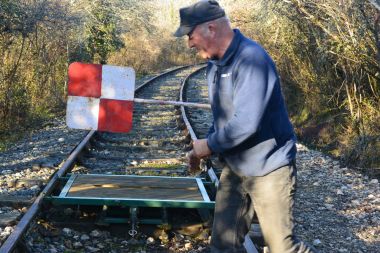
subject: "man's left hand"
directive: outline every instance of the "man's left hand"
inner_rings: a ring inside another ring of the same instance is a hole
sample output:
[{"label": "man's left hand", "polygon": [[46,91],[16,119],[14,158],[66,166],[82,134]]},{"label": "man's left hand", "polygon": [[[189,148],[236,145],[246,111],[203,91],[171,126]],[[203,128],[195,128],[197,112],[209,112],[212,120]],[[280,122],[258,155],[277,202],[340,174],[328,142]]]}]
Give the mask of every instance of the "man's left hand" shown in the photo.
[{"label": "man's left hand", "polygon": [[207,143],[207,139],[198,139],[193,142],[193,152],[195,156],[199,158],[203,158],[211,155],[212,152]]}]

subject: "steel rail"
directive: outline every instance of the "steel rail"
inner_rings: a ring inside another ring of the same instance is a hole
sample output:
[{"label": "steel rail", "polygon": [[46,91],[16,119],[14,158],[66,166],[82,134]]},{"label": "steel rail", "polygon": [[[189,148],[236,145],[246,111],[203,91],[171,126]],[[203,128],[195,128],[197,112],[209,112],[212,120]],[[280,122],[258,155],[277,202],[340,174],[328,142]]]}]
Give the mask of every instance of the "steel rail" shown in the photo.
[{"label": "steel rail", "polygon": [[[189,133],[191,137],[192,141],[194,141],[198,139],[195,133],[187,116],[186,110],[184,106],[181,106],[181,109],[182,117]],[[180,92],[180,101],[183,101],[185,98],[185,90],[187,86],[188,82],[189,79],[194,75],[206,68],[206,66],[202,68],[201,68],[196,71],[192,73],[183,81]],[[214,169],[210,166],[202,169],[206,171],[207,171],[208,174],[211,180],[214,184],[216,188],[217,188],[219,184],[219,180],[215,173]],[[208,162],[207,162],[206,164],[212,164]]]},{"label": "steel rail", "polygon": [[[30,223],[37,214],[45,196],[49,195],[53,190],[57,183],[59,178],[63,176],[73,167],[76,160],[78,156],[86,146],[95,133],[95,130],[90,130],[86,135],[82,141],[73,149],[68,158],[60,168],[57,172],[55,172],[50,180],[43,190],[38,196],[28,210],[23,216],[16,226],[14,230],[0,248],[0,253],[8,253],[12,252],[15,248],[22,235],[24,234]],[[135,89],[135,92],[137,92],[152,82],[157,79],[165,76],[179,70],[187,68],[195,65],[187,65],[185,66],[180,66],[163,73],[155,76],[151,78],[145,82]]]},{"label": "steel rail", "polygon": [[[185,90],[187,86],[188,82],[189,79],[200,72],[202,70],[206,68],[206,66],[200,68],[192,73],[186,77],[182,83],[180,91],[180,101],[183,102],[184,102],[185,97]],[[197,140],[197,137],[195,133],[187,116],[185,107],[183,106],[181,106],[181,111],[183,120],[188,130],[192,140]],[[211,109],[211,106],[210,108],[207,109]]]},{"label": "steel rail", "polygon": [[[191,137],[192,141],[194,141],[198,139],[195,133],[187,116],[185,107],[181,105],[181,111],[182,117],[189,133]],[[219,184],[219,180],[215,173],[215,172],[211,165],[210,166],[211,162],[207,162],[204,169],[202,170],[207,170],[207,172],[211,180],[214,184],[216,188],[216,190]],[[188,80],[194,75],[195,75],[206,67],[203,67],[190,74],[183,82],[181,87],[180,94],[180,101],[183,101],[185,93],[184,89],[185,90],[188,84]],[[247,252],[248,253],[258,253],[258,252],[251,239],[248,234],[245,237],[244,246]]]},{"label": "steel rail", "polygon": [[50,194],[54,188],[60,177],[64,175],[67,171],[71,169],[75,162],[78,156],[85,147],[95,132],[93,129],[92,131],[88,132],[85,138],[75,147],[71,153],[68,158],[57,172],[53,176],[44,189],[38,196],[32,205],[24,215],[16,226],[14,230],[4,243],[0,249],[0,253],[10,253],[15,247],[20,238],[26,230],[31,221],[36,215],[42,203],[44,197]]},{"label": "steel rail", "polygon": [[186,65],[184,66],[180,66],[172,69],[168,71],[155,76],[149,79],[135,89],[135,92],[137,92],[141,90],[144,87],[151,83],[157,79],[165,76],[174,72],[178,70],[184,69],[195,65]]}]

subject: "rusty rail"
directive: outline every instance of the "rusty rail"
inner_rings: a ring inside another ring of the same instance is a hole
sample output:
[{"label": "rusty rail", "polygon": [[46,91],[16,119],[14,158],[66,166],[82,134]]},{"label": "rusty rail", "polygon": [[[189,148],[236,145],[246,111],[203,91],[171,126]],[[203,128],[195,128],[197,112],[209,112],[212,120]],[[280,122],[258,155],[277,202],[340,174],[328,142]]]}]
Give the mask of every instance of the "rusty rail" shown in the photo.
[{"label": "rusty rail", "polygon": [[[88,132],[84,139],[75,147],[71,153],[68,158],[57,172],[53,175],[51,179],[40,194],[38,196],[28,210],[23,216],[16,226],[14,230],[1,247],[0,249],[0,253],[8,253],[12,252],[15,248],[18,242],[27,229],[30,223],[38,212],[45,196],[49,195],[53,190],[59,178],[65,175],[74,165],[76,159],[83,149],[88,143],[96,131],[93,130]],[[136,88],[136,92],[153,81],[159,78],[174,72],[178,70],[186,68],[193,65],[189,65],[187,66],[183,66],[177,67],[161,74],[157,75],[143,83],[143,84]]]},{"label": "rusty rail", "polygon": [[74,164],[76,159],[83,149],[87,144],[96,131],[92,130],[86,136],[75,148],[72,152],[68,158],[57,172],[53,176],[42,192],[41,192],[32,205],[24,215],[20,221],[15,228],[12,234],[9,236],[0,249],[0,253],[10,253],[15,247],[20,238],[26,230],[30,223],[37,213],[42,203],[44,197],[50,194],[54,188],[59,178],[64,175],[67,171],[71,169]]},{"label": "rusty rail", "polygon": [[[195,133],[187,116],[185,107],[181,105],[181,111],[183,120],[186,126],[193,141],[198,139]],[[205,168],[202,169],[208,173],[208,174],[215,187],[218,188],[219,182],[219,180],[215,173],[215,172],[211,165],[211,162],[206,162]],[[258,253],[258,252],[251,239],[248,234],[245,237],[244,246],[247,252],[250,253]],[[189,79],[194,75],[205,68],[206,67],[203,67],[190,74],[183,82],[182,85],[180,92],[180,101],[183,101],[185,93],[185,89]],[[206,108],[209,109],[211,108]]]}]

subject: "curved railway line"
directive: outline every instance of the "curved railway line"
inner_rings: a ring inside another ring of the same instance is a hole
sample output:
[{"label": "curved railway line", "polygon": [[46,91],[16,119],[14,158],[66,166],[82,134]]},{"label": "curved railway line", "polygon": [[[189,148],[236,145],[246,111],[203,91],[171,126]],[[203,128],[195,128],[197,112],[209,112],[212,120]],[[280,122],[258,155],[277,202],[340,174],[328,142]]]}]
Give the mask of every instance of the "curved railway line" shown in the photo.
[{"label": "curved railway line", "polygon": [[[53,205],[52,197],[58,197],[72,175],[83,176],[93,174],[110,176],[162,177],[173,178],[177,177],[192,178],[187,172],[185,154],[190,148],[191,139],[204,137],[209,127],[211,114],[209,110],[168,106],[135,104],[134,130],[127,134],[114,134],[68,129],[59,117],[46,123],[42,129],[30,135],[0,154],[0,252],[47,252],[51,253],[68,252],[209,252],[210,213],[193,208],[161,208],[140,208],[140,212],[127,205],[123,207],[108,205],[97,206],[80,204],[67,204]],[[311,150],[299,143],[297,148],[298,186],[295,209],[296,232],[301,238],[317,247],[321,253],[334,252],[379,252],[379,236],[380,221],[379,216],[380,190],[378,179],[370,178],[354,169],[343,166],[337,161],[318,151]],[[192,102],[207,103],[207,92],[204,69],[188,77],[192,73],[203,66],[189,66],[161,76],[147,82],[147,86],[136,91],[137,97],[176,100],[180,97]],[[217,175],[202,172],[198,178],[207,188],[212,202],[213,193],[210,187],[217,184]],[[258,242],[257,224],[253,224],[250,235],[255,237],[253,241]],[[181,93],[180,84],[186,80],[187,86]],[[181,116],[185,111],[189,119],[183,121]],[[107,222],[123,222],[106,226]],[[138,233],[132,238],[128,233],[134,234],[135,229]],[[194,131],[186,129],[191,124]],[[108,183],[104,183],[103,188],[107,189]],[[201,203],[209,207],[212,203]]]},{"label": "curved railway line", "polygon": [[[126,223],[122,227],[128,231],[129,235],[124,235],[125,239],[129,238],[136,241],[142,238],[145,245],[149,232],[144,231],[142,223],[154,224],[161,228],[161,241],[169,240],[168,230],[173,226],[168,223],[175,223],[181,227],[191,224],[197,224],[209,231],[212,217],[210,209],[182,209],[190,203],[179,203],[172,201],[164,204],[160,202],[152,204],[162,209],[152,208],[147,204],[143,203],[144,208],[139,209],[129,202],[127,207],[124,202],[118,207],[118,201],[108,206],[108,201],[98,207],[94,207],[86,202],[79,202],[68,206],[66,202],[61,203],[62,208],[53,208],[51,202],[55,203],[56,197],[62,196],[70,181],[85,175],[94,175],[96,181],[102,175],[112,176],[133,175],[130,182],[146,178],[141,192],[153,187],[148,180],[160,178],[159,184],[167,184],[171,188],[175,188],[175,194],[181,194],[182,189],[176,188],[176,183],[169,181],[173,178],[179,179],[178,184],[186,184],[186,178],[194,176],[188,174],[186,162],[186,153],[191,149],[191,140],[205,136],[211,124],[211,112],[204,109],[189,108],[152,104],[134,104],[134,118],[132,131],[126,134],[120,134],[90,131],[77,146],[46,185],[29,209],[19,222],[14,231],[0,248],[0,252],[10,252],[18,246],[21,251],[38,252],[43,252],[48,249],[35,248],[26,242],[29,234],[42,224],[34,217],[43,218],[44,224],[51,223],[67,228],[71,225],[76,228],[81,221],[85,219],[85,226],[92,226],[96,223]],[[207,103],[207,86],[205,80],[205,65],[174,68],[145,82],[136,89],[136,97],[149,99],[189,101],[199,103]],[[218,181],[216,170],[208,163],[196,180],[205,202],[200,205],[210,208]],[[138,251],[128,242],[113,252],[149,252],[154,246],[139,245]],[[73,210],[72,220],[62,220],[62,210]],[[208,238],[207,233],[202,245],[197,252],[208,252],[207,245]],[[97,189],[104,191],[113,186],[103,181],[96,183],[101,185]],[[91,247],[87,248],[77,247],[78,252],[91,252]],[[61,246],[56,252],[65,252],[72,249]],[[252,243],[248,240],[247,247],[256,252]],[[95,218],[82,218],[90,213],[94,214]],[[154,216],[154,219],[144,219],[143,215]],[[110,213],[117,217],[104,217]],[[117,213],[129,214],[127,218]],[[157,188],[156,193],[160,192],[162,188]],[[155,250],[151,252],[168,252]],[[175,207],[169,210],[165,207]],[[186,188],[191,190],[193,185]]]}]

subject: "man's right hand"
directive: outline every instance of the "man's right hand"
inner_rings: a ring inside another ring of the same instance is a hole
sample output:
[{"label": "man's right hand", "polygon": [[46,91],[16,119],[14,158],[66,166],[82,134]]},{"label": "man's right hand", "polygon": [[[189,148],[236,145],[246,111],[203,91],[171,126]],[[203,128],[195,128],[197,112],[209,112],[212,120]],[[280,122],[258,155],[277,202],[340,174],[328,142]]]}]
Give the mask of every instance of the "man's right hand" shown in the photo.
[{"label": "man's right hand", "polygon": [[201,170],[200,167],[200,158],[198,158],[194,153],[192,149],[187,155],[188,160],[189,170],[190,174],[195,174]]}]

